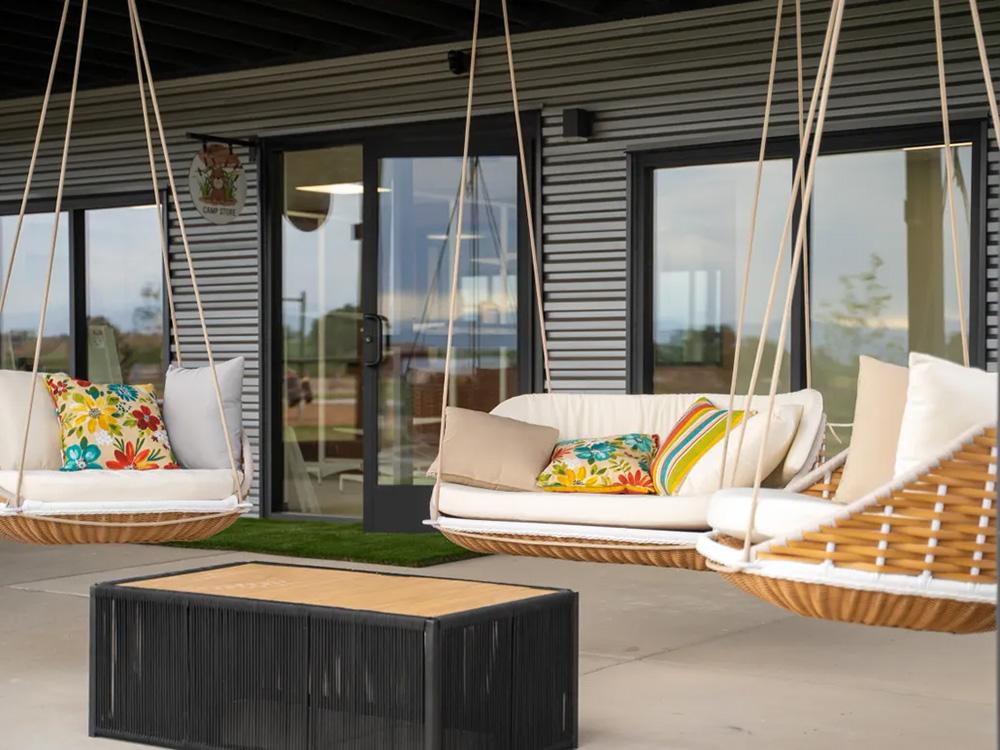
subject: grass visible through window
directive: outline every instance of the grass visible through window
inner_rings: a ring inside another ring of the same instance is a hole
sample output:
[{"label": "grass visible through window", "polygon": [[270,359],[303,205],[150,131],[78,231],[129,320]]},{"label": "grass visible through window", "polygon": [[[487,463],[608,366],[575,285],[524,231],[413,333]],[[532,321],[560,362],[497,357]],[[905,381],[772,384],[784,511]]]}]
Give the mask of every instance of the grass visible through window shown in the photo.
[{"label": "grass visible through window", "polygon": [[211,538],[202,541],[173,543],[169,546],[199,549],[248,552],[318,559],[358,562],[413,567],[424,567],[480,556],[455,545],[437,533],[364,533],[361,524],[345,524],[315,521],[295,521],[243,518],[227,529]]}]

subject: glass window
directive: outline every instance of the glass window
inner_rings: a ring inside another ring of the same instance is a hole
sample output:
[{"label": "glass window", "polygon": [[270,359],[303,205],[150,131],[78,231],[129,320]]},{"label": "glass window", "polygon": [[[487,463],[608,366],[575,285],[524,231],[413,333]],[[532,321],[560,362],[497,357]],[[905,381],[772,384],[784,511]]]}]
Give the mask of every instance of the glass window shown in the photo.
[{"label": "glass window", "polygon": [[[379,264],[378,311],[386,320],[389,342],[378,370],[379,443],[378,480],[380,485],[433,484],[426,473],[438,450],[452,267],[455,246],[458,194],[462,160],[458,157],[401,157],[380,159],[379,192]],[[462,247],[455,311],[449,404],[485,412],[517,392],[517,160],[508,156],[480,156],[470,159],[461,239]]]},{"label": "glass window", "polygon": [[[750,218],[756,163],[742,162],[654,169],[653,175],[653,392],[694,393],[728,393],[732,375],[740,291]],[[786,210],[793,170],[791,159],[768,161],[765,166],[742,343],[739,389],[747,388],[762,324],[767,295]],[[779,330],[775,315],[768,336],[765,363],[773,356]],[[757,392],[769,388],[771,368],[765,365],[762,369]],[[781,275],[779,291],[787,285],[787,270]],[[788,366],[786,357],[783,382],[787,386]]]},{"label": "glass window", "polygon": [[[0,366],[7,369],[31,370],[39,319],[41,298],[48,262],[54,215],[50,214],[27,214],[24,222],[5,311],[0,319]],[[64,212],[60,219],[44,336],[42,344],[41,368],[45,371],[65,371],[70,369],[71,343],[69,277],[69,217]],[[7,266],[17,223],[17,216],[0,216],[0,284]]]},{"label": "glass window", "polygon": [[160,228],[156,205],[147,205],[86,211],[87,343],[88,378],[97,382],[153,383],[161,395],[164,378],[164,299]]},{"label": "glass window", "polygon": [[[946,186],[946,167],[943,147],[919,147],[827,155],[817,161],[811,221],[812,260],[811,279],[814,387],[822,391],[829,421],[848,424],[853,418],[858,358],[862,354],[905,365],[909,351],[920,351],[962,362],[962,353]],[[955,194],[958,222],[962,280],[968,316],[969,268],[969,233],[972,210],[971,192],[972,144],[955,147]],[[849,429],[837,431],[845,440],[849,439]]]},{"label": "glass window", "polygon": [[[862,151],[843,151],[842,139],[818,159],[808,232],[812,385],[823,393],[828,419],[835,427],[834,441],[849,444],[860,354],[905,365],[910,351],[920,351],[962,362],[962,353],[943,147],[930,141]],[[652,265],[653,388],[655,392],[727,392],[731,376],[736,318],[756,162],[653,168]],[[741,360],[740,390],[746,388],[794,172],[792,159],[772,159],[765,164]],[[966,315],[969,320],[970,230],[975,213],[972,179],[973,143],[957,143],[953,152],[960,266]],[[766,392],[787,278],[788,265],[784,266],[757,393]],[[804,305],[795,305],[789,342],[800,363],[807,362],[804,338],[793,334],[806,327]],[[792,384],[787,350],[781,388]]]},{"label": "glass window", "polygon": [[284,510],[359,518],[362,512],[362,370],[359,351],[361,234],[363,194],[362,149],[357,145],[284,153],[284,208],[282,222],[282,317],[284,389]]}]

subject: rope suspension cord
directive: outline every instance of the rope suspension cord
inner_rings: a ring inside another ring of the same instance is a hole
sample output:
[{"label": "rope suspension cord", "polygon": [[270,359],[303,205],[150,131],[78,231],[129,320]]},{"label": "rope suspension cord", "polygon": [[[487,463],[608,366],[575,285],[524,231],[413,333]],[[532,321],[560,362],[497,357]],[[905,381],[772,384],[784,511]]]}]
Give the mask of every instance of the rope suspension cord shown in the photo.
[{"label": "rope suspension cord", "polygon": [[524,141],[511,38],[507,0],[501,0],[501,5],[505,43],[515,123],[523,195],[531,259],[535,300],[537,311],[539,335],[542,352],[545,392],[551,392],[552,383],[544,313],[543,295],[534,222]]},{"label": "rope suspension cord", "polygon": [[454,326],[457,302],[457,293],[461,256],[461,243],[464,221],[464,212],[470,145],[474,86],[478,47],[478,38],[481,0],[476,0],[474,10],[473,29],[471,45],[469,77],[467,90],[466,109],[457,214],[456,219],[454,252],[452,262],[448,320],[444,369],[439,437],[438,469],[432,494],[430,513],[431,519],[436,521],[439,516],[439,500],[442,470],[442,457],[444,448],[445,424],[449,393]]},{"label": "rope suspension cord", "polygon": [[[81,12],[67,116],[54,209],[53,225],[37,333],[28,396],[26,417],[15,489],[13,506],[16,510],[21,507],[22,501],[21,495],[31,423],[31,419],[41,354],[57,242],[73,121],[88,6],[88,0],[82,0]],[[44,117],[39,124],[39,134],[44,124]],[[47,102],[43,102],[43,113],[47,110]],[[50,93],[50,88],[46,93],[46,100]],[[25,199],[28,187],[26,184]],[[7,283],[11,280],[8,274]]]},{"label": "rope suspension cord", "polygon": [[146,78],[149,85],[149,93],[170,191],[176,214],[187,266],[191,279],[195,303],[216,398],[219,418],[226,444],[227,452],[234,481],[235,493],[239,502],[243,501],[243,493],[231,438],[228,428],[221,389],[219,383],[206,320],[188,237],[172,167],[150,64],[141,25],[136,6],[136,0],[127,0],[131,23],[138,42]]},{"label": "rope suspension cord", "polygon": [[970,10],[972,17],[979,55],[991,116],[995,138],[1000,139],[1000,113],[998,113],[998,106],[988,59],[977,0],[969,0]]},{"label": "rope suspension cord", "polygon": [[945,159],[950,233],[952,250],[953,269],[955,280],[963,359],[965,367],[970,367],[969,346],[961,271],[958,242],[957,215],[954,194],[954,185],[955,175],[947,96],[947,87],[942,35],[940,0],[932,0],[934,15],[935,41]]},{"label": "rope suspension cord", "polygon": [[[810,286],[811,282],[809,241],[808,231],[804,241],[802,273],[803,289],[804,332],[806,388],[812,388],[813,377],[811,315],[811,303]],[[804,91],[803,68],[803,51],[801,21],[801,0],[795,0],[796,57],[797,79],[797,91],[798,125],[800,148],[804,139]],[[801,185],[800,201],[804,197],[804,185]]]},{"label": "rope suspension cord", "polygon": [[[719,476],[719,490],[725,486],[726,471],[741,356],[742,342],[755,236],[762,184],[762,180],[770,121],[780,41],[784,0],[777,0],[774,30],[759,152],[756,167],[749,225],[746,240],[746,247],[737,318],[734,356],[728,401],[722,453],[722,461]],[[733,464],[733,472],[734,478],[739,458]]]},{"label": "rope suspension cord", "polygon": [[[743,548],[743,560],[749,562],[751,551],[751,541],[755,523],[755,518],[763,476],[764,459],[767,447],[767,433],[771,425],[794,295],[796,277],[799,271],[804,243],[804,223],[812,197],[815,178],[815,167],[821,145],[834,67],[846,0],[833,0],[832,12],[834,21],[829,39],[829,55],[825,66],[817,74],[817,84],[822,76],[822,88],[816,120],[816,128],[810,153],[804,194],[797,228],[795,246],[792,258],[792,266],[787,286],[770,384],[766,417],[767,430],[759,448],[747,528]],[[789,202],[789,216],[794,210],[797,196],[794,189]],[[780,241],[783,246],[787,238],[788,221]],[[771,310],[770,304],[765,313],[765,332]],[[804,163],[800,160],[797,171],[801,171]]]},{"label": "rope suspension cord", "polygon": [[[810,100],[810,104],[800,142],[798,161],[791,188],[791,197],[787,208],[777,255],[772,273],[767,300],[745,402],[748,407],[755,394],[763,359],[770,318],[777,292],[780,274],[794,218],[797,193],[803,183],[805,163],[808,155],[808,145],[815,120],[816,110],[821,97],[822,80],[830,58],[836,18],[836,1],[832,4],[818,65],[816,77]],[[741,430],[734,459],[734,466],[738,466],[744,442],[745,431]],[[809,207],[802,201],[802,214],[806,215]],[[794,280],[797,271],[793,271],[790,277],[790,281]],[[801,231],[796,236],[805,238]]]},{"label": "rope suspension cord", "polygon": [[170,275],[167,230],[164,220],[157,177],[157,171],[149,118],[139,44],[135,26],[130,20],[130,25],[144,128],[144,132],[160,237],[160,246],[163,265],[167,299],[175,351],[178,365],[183,367],[183,363],[175,305],[172,288],[169,282]]},{"label": "rope suspension cord", "polygon": [[38,156],[56,71],[69,8],[69,0],[65,0],[57,33],[46,87],[43,99],[24,188],[2,291],[0,295],[0,316],[4,311],[8,296],[14,264],[18,249],[32,183]]}]

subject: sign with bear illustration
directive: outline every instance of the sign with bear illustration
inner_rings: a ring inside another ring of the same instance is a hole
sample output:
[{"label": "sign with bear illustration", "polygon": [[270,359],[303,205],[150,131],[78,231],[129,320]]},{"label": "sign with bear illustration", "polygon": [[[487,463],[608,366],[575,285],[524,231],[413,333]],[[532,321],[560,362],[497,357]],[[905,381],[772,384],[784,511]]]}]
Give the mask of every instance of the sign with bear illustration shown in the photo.
[{"label": "sign with bear illustration", "polygon": [[226,224],[235,220],[242,211],[246,200],[246,179],[241,161],[228,145],[219,143],[207,143],[192,161],[189,174],[189,182],[191,198],[198,212],[209,221],[216,224]]}]

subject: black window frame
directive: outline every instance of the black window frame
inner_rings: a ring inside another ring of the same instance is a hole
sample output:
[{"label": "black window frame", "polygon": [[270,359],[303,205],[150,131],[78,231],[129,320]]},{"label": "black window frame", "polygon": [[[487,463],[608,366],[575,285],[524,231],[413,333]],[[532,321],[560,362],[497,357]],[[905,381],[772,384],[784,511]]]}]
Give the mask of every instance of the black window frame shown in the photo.
[{"label": "black window frame", "polygon": [[[258,143],[259,231],[261,246],[259,274],[261,297],[259,351],[261,374],[259,477],[261,517],[348,523],[357,523],[359,519],[327,514],[308,514],[279,508],[284,482],[282,393],[282,253],[281,226],[283,186],[283,152],[360,144],[364,154],[374,147],[389,151],[403,133],[406,139],[399,152],[412,156],[441,156],[443,135],[460,146],[465,120],[448,118],[374,126],[261,137]],[[520,178],[517,182],[518,220],[518,380],[521,394],[539,392],[544,384],[526,217],[523,210],[523,190]],[[521,116],[537,241],[541,249],[542,184],[541,179],[541,111],[522,111]],[[474,116],[471,132],[473,148],[478,141],[510,143],[510,153],[516,155],[513,114],[483,114]],[[392,527],[394,519],[372,512],[366,502],[363,522],[366,529]],[[378,212],[370,200],[363,205],[364,224],[374,223]],[[362,307],[373,292],[374,279],[366,279],[362,270]],[[369,159],[364,155],[366,183],[375,180]],[[372,252],[373,244],[365,244],[362,253]],[[363,404],[363,413],[367,415],[370,405]],[[369,240],[378,236],[365,230]],[[372,450],[368,441],[363,450]]]},{"label": "black window frame", "polygon": [[[628,325],[626,373],[628,393],[652,393],[654,364],[653,319],[653,174],[655,169],[757,161],[760,145],[758,139],[715,144],[699,144],[669,149],[653,149],[630,152],[627,158],[627,204],[629,213],[627,229],[627,321]],[[969,323],[970,363],[976,367],[985,367],[987,358],[987,236],[986,232],[988,189],[988,123],[984,118],[952,122],[952,143],[972,142],[972,154],[969,280],[966,291],[966,306]],[[820,155],[856,153],[941,143],[941,124],[920,124],[864,130],[842,130],[824,134]],[[803,297],[803,270],[800,265],[789,330],[791,390],[804,389],[806,380],[805,343],[805,315]],[[784,135],[769,139],[766,159],[791,159],[793,172],[797,169],[800,149],[797,135]],[[797,205],[790,242],[795,243],[801,205]],[[811,219],[806,230],[812,232]]]},{"label": "black window frame", "polygon": [[[65,214],[68,234],[69,294],[70,319],[69,324],[70,351],[69,368],[72,375],[79,378],[88,378],[87,320],[88,316],[87,295],[86,217],[87,211],[150,205],[157,203],[157,194],[150,190],[82,196],[64,196],[60,211]],[[165,292],[161,299],[161,315],[163,335],[163,361],[165,370],[172,361],[172,327]],[[28,200],[25,215],[55,213],[55,197]],[[169,248],[169,211],[167,190],[163,189],[159,194],[162,222]],[[0,217],[18,216],[20,202],[1,202]],[[161,278],[164,291],[171,280],[161,265]],[[13,272],[15,283],[18,275],[19,264],[15,261]],[[4,247],[4,263],[8,262],[9,247]],[[0,271],[0,279],[6,272],[5,265]]]}]

